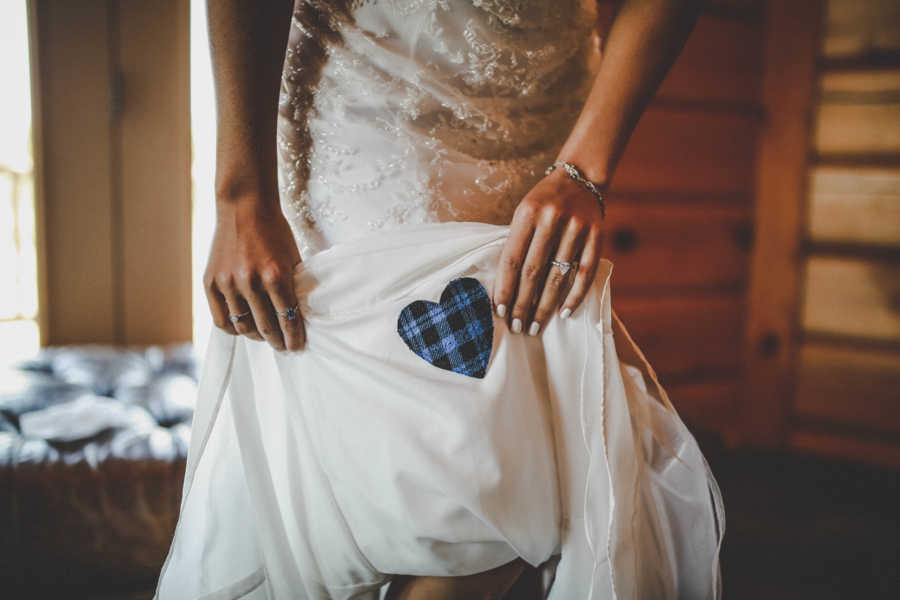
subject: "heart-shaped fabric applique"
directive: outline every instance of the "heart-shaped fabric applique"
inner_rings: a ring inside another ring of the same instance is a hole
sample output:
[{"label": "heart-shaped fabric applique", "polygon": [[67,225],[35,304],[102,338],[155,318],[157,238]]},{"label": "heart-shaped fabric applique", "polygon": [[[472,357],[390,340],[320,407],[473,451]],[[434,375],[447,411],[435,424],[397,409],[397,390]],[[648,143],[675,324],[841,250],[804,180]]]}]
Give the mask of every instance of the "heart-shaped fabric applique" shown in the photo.
[{"label": "heart-shaped fabric applique", "polygon": [[493,345],[493,318],[490,298],[484,287],[476,278],[462,277],[450,281],[442,292],[439,303],[423,300],[413,301],[404,307],[398,316],[397,329],[400,336],[411,350],[430,363],[441,368],[477,378],[484,378]]}]

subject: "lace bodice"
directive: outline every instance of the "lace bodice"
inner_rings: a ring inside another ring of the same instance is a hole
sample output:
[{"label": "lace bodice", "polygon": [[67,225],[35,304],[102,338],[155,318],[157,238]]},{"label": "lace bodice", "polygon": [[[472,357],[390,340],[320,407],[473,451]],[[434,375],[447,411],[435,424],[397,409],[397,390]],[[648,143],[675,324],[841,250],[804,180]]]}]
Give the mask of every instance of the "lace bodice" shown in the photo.
[{"label": "lace bodice", "polygon": [[508,224],[516,205],[556,155],[582,107],[591,82],[593,48],[590,37],[595,19],[594,0],[308,0],[296,0],[282,79],[278,124],[279,174],[282,207],[291,224],[303,257],[363,232],[404,223],[456,220]]}]

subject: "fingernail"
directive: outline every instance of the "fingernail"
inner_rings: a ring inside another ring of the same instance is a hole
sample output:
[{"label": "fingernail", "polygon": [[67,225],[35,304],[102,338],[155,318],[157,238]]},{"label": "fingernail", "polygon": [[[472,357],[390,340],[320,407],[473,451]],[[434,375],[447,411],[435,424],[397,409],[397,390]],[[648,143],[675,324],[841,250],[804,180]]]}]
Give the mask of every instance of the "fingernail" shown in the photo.
[{"label": "fingernail", "polygon": [[566,307],[560,313],[560,317],[565,319],[565,318],[569,317],[569,316],[572,312],[570,308]]},{"label": "fingernail", "polygon": [[531,336],[536,336],[540,328],[540,323],[536,321],[533,321],[530,326],[529,329],[528,334]]},{"label": "fingernail", "polygon": [[517,333],[521,332],[522,328],[522,321],[518,318],[514,318],[512,321],[512,332]]},{"label": "fingernail", "polygon": [[498,304],[496,307],[496,311],[498,316],[500,317],[504,317],[506,313],[506,308],[505,304]]}]

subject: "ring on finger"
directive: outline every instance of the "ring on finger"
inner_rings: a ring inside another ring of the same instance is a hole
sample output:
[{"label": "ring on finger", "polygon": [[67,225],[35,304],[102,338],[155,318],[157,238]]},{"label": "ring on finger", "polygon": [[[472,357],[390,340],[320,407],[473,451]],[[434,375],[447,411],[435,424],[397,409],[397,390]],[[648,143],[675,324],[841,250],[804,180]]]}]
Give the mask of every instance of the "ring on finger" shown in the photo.
[{"label": "ring on finger", "polygon": [[559,269],[562,275],[564,276],[571,270],[577,269],[578,261],[563,261],[555,259],[551,259],[551,264]]},{"label": "ring on finger", "polygon": [[[564,261],[554,259],[550,262],[559,269],[563,280],[567,279],[568,272],[576,273],[580,264],[578,260]],[[572,311],[567,306],[560,311],[560,316],[563,318],[567,318]],[[558,293],[565,295],[564,291],[561,289]]]},{"label": "ring on finger", "polygon": [[230,315],[229,314],[229,318],[232,323],[236,323],[242,319],[243,318],[251,314],[251,311],[246,311],[246,312],[235,315],[234,314]]},{"label": "ring on finger", "polygon": [[278,312],[278,315],[283,317],[289,320],[293,320],[297,318],[297,313],[299,310],[299,302],[293,306],[289,308],[282,312]]}]

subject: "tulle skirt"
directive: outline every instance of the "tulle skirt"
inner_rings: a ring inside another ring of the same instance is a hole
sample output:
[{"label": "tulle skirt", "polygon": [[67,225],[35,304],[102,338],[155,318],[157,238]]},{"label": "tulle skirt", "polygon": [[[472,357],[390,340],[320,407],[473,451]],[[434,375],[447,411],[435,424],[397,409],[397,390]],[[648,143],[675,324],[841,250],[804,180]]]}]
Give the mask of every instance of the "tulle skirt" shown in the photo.
[{"label": "tulle skirt", "polygon": [[409,224],[369,233],[312,255],[297,267],[294,279],[308,338],[304,350],[278,353],[267,344],[213,330],[203,364],[178,524],[158,585],[158,599],[380,598],[393,575],[466,575],[491,569],[518,557],[549,570],[544,596],[551,599],[720,598],[719,552],[724,531],[724,512],[717,484],[695,440],[678,415],[653,370],[612,309],[610,297],[612,263],[604,259],[585,300],[566,320],[554,315],[537,336],[514,334],[484,304],[509,227],[475,222]]}]

